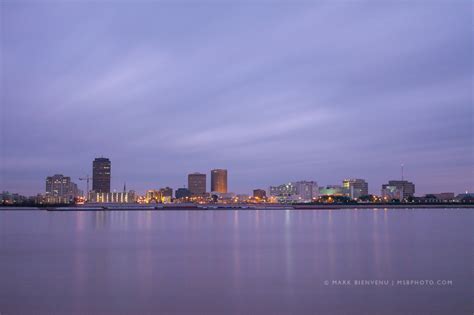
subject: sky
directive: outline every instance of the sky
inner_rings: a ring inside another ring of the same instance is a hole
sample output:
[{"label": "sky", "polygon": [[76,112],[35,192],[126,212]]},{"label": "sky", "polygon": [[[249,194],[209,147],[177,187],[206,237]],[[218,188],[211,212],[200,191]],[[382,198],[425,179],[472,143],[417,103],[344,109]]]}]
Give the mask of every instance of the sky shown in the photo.
[{"label": "sky", "polygon": [[379,194],[382,183],[401,177],[400,164],[404,164],[404,178],[416,183],[416,194],[474,191],[473,90],[473,1],[307,1],[301,2],[269,1],[143,1],[31,2],[2,0],[0,4],[1,42],[0,129],[0,189],[30,195],[45,191],[45,177],[59,173],[69,176],[85,190],[85,183],[76,179],[92,173],[92,159],[102,156],[110,158],[112,165],[112,189],[122,190],[124,184],[140,193],[165,186],[176,188],[186,186],[188,172],[208,173],[214,168],[228,168],[230,191],[240,193],[297,180],[315,180],[320,185],[340,184],[344,178],[365,178],[370,192]]}]

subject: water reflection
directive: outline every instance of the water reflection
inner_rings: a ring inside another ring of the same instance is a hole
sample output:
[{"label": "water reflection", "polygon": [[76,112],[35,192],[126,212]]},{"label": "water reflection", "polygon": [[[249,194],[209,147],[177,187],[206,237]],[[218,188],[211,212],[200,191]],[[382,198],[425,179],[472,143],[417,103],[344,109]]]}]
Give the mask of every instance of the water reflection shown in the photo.
[{"label": "water reflection", "polygon": [[380,241],[379,236],[380,228],[378,225],[378,216],[379,210],[378,212],[376,208],[372,212],[372,237],[374,261],[377,279],[381,279],[382,274],[381,265],[381,260],[380,256],[381,252],[380,247]]},{"label": "water reflection", "polygon": [[293,214],[293,210],[285,210],[285,220],[284,239],[285,261],[285,272],[287,288],[291,292],[288,292],[292,294],[292,287],[287,284],[292,283],[293,277],[293,267],[294,269],[293,254],[292,237],[293,233],[291,224],[292,224],[291,218]]},{"label": "water reflection", "polygon": [[86,214],[82,211],[77,211],[76,213],[75,211],[76,219],[76,231],[79,232],[83,231],[85,228],[86,220],[85,222],[86,216]]},{"label": "water reflection", "polygon": [[334,270],[335,266],[335,255],[336,247],[335,249],[336,244],[335,242],[334,235],[333,214],[333,210],[329,210],[327,214],[327,248],[329,264],[329,274],[333,279],[335,274]]},{"label": "water reflection", "polygon": [[391,256],[391,249],[390,251],[391,245],[390,239],[389,222],[389,217],[388,211],[390,211],[386,208],[385,207],[383,215],[384,227],[383,233],[384,245],[384,266],[387,270],[387,272],[390,276],[392,274],[391,261],[392,261]]},{"label": "water reflection", "polygon": [[101,229],[108,228],[109,224],[109,213],[111,212],[99,211],[94,211],[92,214],[91,218],[92,220],[92,224],[95,230],[99,230]]},{"label": "water reflection", "polygon": [[240,253],[241,245],[240,240],[239,219],[239,215],[240,211],[234,209],[233,214],[233,230],[232,234],[233,238],[232,248],[233,264],[233,279],[232,277],[234,288],[238,291],[236,292],[240,292],[241,284],[240,280],[242,275],[241,272],[241,251]]},{"label": "water reflection", "polygon": [[138,223],[138,228],[142,230],[150,230],[152,227],[152,217],[153,211],[147,210],[149,211],[140,211],[137,216],[137,221],[138,219],[137,225]]},{"label": "water reflection", "polygon": [[[359,314],[376,314],[405,304],[426,314],[466,313],[470,306],[466,301],[466,292],[470,292],[471,262],[465,258],[472,246],[472,211],[418,211],[362,209],[358,210],[206,211],[149,211],[45,212],[25,213],[21,211],[0,214],[0,303],[5,314],[58,313],[181,313],[228,314],[232,305],[242,307],[238,313],[267,313],[324,314],[336,309],[341,313],[354,314],[354,304],[362,310]],[[454,281],[455,285],[448,288],[367,288],[326,287],[320,283],[325,279],[404,279],[411,275],[421,275],[429,279],[442,277]]]}]

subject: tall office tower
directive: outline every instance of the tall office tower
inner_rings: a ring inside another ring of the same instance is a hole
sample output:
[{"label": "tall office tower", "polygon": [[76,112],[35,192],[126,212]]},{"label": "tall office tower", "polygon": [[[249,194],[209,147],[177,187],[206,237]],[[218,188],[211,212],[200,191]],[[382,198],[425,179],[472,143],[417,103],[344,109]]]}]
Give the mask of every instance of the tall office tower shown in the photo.
[{"label": "tall office tower", "polygon": [[62,174],[57,174],[53,176],[48,176],[46,179],[46,193],[49,195],[59,197],[65,197],[71,194],[72,192],[71,181],[70,177],[63,176]]},{"label": "tall office tower", "polygon": [[345,193],[349,195],[350,198],[355,199],[365,195],[368,195],[368,183],[363,179],[344,179],[343,182],[343,188],[345,189]]},{"label": "tall office tower", "polygon": [[111,163],[109,159],[101,157],[102,158],[96,158],[93,162],[93,181],[92,190],[96,192],[100,192],[109,193],[110,191],[111,177]]},{"label": "tall office tower", "polygon": [[413,197],[415,192],[415,187],[414,183],[404,180],[391,180],[386,184],[382,185],[382,191],[388,187],[388,186],[395,187],[399,190],[401,191],[402,195],[401,199],[404,199],[408,197]]},{"label": "tall office tower", "polygon": [[192,195],[196,196],[197,195],[204,195],[206,192],[206,174],[197,173],[193,173],[188,175],[188,188],[191,194]]},{"label": "tall office tower", "polygon": [[296,187],[297,194],[300,200],[304,202],[310,202],[314,199],[312,198],[317,198],[319,195],[319,189],[317,183],[313,181],[298,181],[294,183],[293,183]]},{"label": "tall office tower", "polygon": [[80,191],[75,183],[71,181],[70,177],[64,176],[61,174],[55,174],[57,175],[47,177],[45,182],[46,186],[46,195],[50,203],[57,203],[68,202],[77,196],[81,195],[81,191]]},{"label": "tall office tower", "polygon": [[215,170],[211,170],[211,192],[227,193],[227,170],[225,169],[213,169]]}]

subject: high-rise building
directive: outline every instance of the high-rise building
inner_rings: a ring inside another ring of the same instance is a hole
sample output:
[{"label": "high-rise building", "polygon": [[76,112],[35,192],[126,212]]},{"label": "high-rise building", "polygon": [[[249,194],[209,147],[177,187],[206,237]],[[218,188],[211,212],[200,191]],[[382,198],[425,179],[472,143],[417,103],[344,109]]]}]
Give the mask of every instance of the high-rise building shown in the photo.
[{"label": "high-rise building", "polygon": [[105,193],[109,193],[111,184],[111,163],[109,159],[101,157],[102,158],[96,158],[93,162],[93,181],[92,190],[96,192]]},{"label": "high-rise building", "polygon": [[298,196],[298,199],[303,202],[310,202],[314,199],[312,198],[317,198],[319,195],[319,191],[317,183],[313,181],[298,181],[293,184],[296,186],[296,192]]},{"label": "high-rise building", "polygon": [[63,197],[67,195],[69,193],[70,189],[71,180],[70,177],[64,176],[61,174],[57,174],[55,175],[46,177],[46,194],[53,196]]},{"label": "high-rise building", "polygon": [[415,192],[415,187],[414,183],[404,180],[391,180],[386,184],[382,185],[382,191],[383,193],[384,189],[390,186],[396,187],[401,193],[401,198],[398,198],[401,200],[409,197],[413,197]]},{"label": "high-rise building", "polygon": [[254,198],[265,199],[266,197],[266,191],[262,189],[257,189],[253,190],[253,196]]},{"label": "high-rise building", "polygon": [[211,171],[211,192],[226,193],[227,193],[227,170],[225,169],[214,169],[212,170]]},{"label": "high-rise building", "polygon": [[80,195],[81,193],[76,184],[72,182],[70,177],[59,174],[54,175],[46,177],[45,185],[46,195],[52,203],[65,203],[70,201],[74,198]]},{"label": "high-rise building", "polygon": [[348,194],[351,199],[356,199],[362,196],[364,196],[368,195],[368,183],[363,179],[344,179],[343,182],[343,187],[345,190],[346,194]]},{"label": "high-rise building", "polygon": [[192,195],[196,196],[203,195],[206,193],[206,174],[198,173],[193,173],[188,175],[188,188],[191,194]]}]

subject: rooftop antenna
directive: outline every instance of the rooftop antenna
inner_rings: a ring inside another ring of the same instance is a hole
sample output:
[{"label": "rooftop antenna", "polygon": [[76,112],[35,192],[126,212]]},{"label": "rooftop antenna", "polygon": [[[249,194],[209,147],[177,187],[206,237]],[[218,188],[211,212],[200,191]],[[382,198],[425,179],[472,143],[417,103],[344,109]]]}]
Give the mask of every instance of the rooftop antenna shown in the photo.
[{"label": "rooftop antenna", "polygon": [[401,167],[401,179],[403,182],[404,178],[404,165],[402,162]]}]

